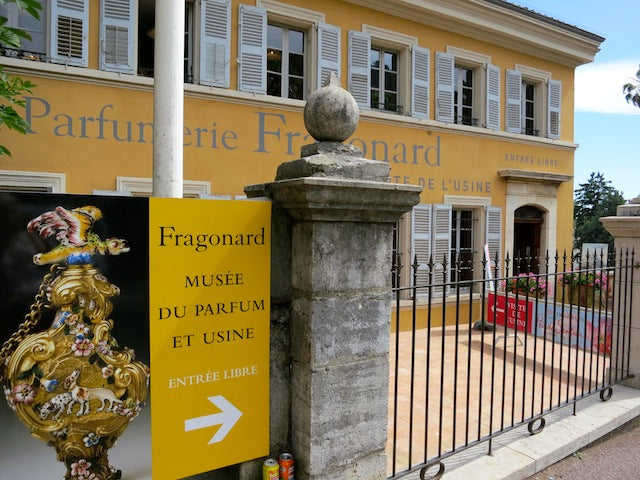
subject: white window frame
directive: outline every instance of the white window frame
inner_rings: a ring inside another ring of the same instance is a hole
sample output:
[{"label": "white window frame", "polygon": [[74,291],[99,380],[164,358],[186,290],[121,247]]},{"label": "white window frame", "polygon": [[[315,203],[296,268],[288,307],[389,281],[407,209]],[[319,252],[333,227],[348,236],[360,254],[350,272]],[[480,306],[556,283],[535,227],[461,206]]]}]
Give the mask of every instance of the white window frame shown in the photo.
[{"label": "white window frame", "polygon": [[[535,116],[534,127],[539,132],[538,137],[548,137],[547,127],[548,109],[548,85],[551,80],[551,74],[550,72],[519,64],[516,64],[514,69],[520,73],[522,77],[522,83],[534,84],[534,106],[536,114]],[[525,92],[521,89],[521,102],[523,102]],[[521,133],[524,128],[524,124],[521,119]],[[521,111],[521,117],[524,118],[524,111]]]},{"label": "white window frame", "polygon": [[[153,182],[151,178],[141,177],[121,177],[119,175],[116,179],[116,190],[128,194],[137,194],[151,195],[153,190]],[[211,196],[211,182],[207,181],[183,180],[183,195],[190,197],[205,198]]]},{"label": "white window frame", "polygon": [[[362,32],[370,35],[372,47],[390,50],[398,54],[398,75],[397,79],[398,93],[398,99],[397,104],[402,106],[402,115],[411,115],[411,99],[410,94],[412,86],[411,84],[412,52],[413,47],[418,45],[418,38],[414,36],[409,35],[372,25],[363,24],[361,28]],[[397,115],[398,113],[389,111],[376,109],[376,111]],[[369,68],[369,62],[367,62]]]},{"label": "white window frame", "polygon": [[304,77],[305,93],[303,97],[305,99],[323,83],[319,80],[318,63],[319,35],[318,30],[320,25],[325,23],[325,14],[321,12],[280,2],[273,0],[256,0],[256,6],[265,10],[267,15],[267,23],[273,23],[292,28],[305,31],[305,73]]},{"label": "white window frame", "polygon": [[61,173],[40,172],[20,171],[0,170],[0,188],[5,187],[16,189],[23,187],[28,189],[33,188],[41,188],[50,193],[65,193],[66,185],[66,175]]},{"label": "white window frame", "polygon": [[268,32],[270,26],[280,28],[283,34],[282,43],[282,50],[281,69],[280,74],[281,80],[280,95],[271,95],[282,98],[291,98],[288,96],[289,90],[289,86],[290,68],[289,64],[290,42],[289,38],[292,31],[302,33],[304,38],[303,45],[303,73],[302,77],[303,83],[303,89],[302,100],[306,99],[309,90],[307,86],[309,79],[309,53],[307,50],[308,45],[307,38],[309,30],[296,27],[291,25],[273,21],[268,18],[267,21],[267,85],[269,76],[268,59],[269,53]]},{"label": "white window frame", "polygon": [[461,66],[473,70],[473,112],[472,117],[477,119],[477,126],[485,126],[487,123],[487,110],[486,101],[488,94],[486,73],[488,65],[491,65],[491,56],[453,46],[447,46],[446,53],[455,56],[454,68]]}]

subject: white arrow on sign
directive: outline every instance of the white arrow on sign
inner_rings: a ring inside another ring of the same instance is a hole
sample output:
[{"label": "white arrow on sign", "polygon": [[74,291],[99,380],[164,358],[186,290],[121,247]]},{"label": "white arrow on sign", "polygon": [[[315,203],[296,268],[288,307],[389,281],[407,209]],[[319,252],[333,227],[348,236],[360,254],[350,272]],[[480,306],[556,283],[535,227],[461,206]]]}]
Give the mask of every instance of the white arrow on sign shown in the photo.
[{"label": "white arrow on sign", "polygon": [[495,308],[495,311],[502,313],[506,312],[505,311],[505,310],[498,307],[494,307],[494,305],[491,305],[490,307],[491,313],[493,313]]},{"label": "white arrow on sign", "polygon": [[208,397],[208,400],[221,410],[219,413],[203,416],[185,420],[185,432],[201,429],[217,425],[222,425],[208,443],[209,444],[217,443],[223,440],[242,415],[242,412],[239,410],[221,395]]}]

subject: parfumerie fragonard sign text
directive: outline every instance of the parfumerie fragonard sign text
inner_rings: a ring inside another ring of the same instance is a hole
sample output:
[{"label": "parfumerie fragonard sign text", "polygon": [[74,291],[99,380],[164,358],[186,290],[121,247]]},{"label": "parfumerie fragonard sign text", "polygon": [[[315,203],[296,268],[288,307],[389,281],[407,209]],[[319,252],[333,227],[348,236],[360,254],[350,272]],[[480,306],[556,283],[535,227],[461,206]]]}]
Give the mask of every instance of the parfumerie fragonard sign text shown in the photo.
[{"label": "parfumerie fragonard sign text", "polygon": [[150,347],[153,376],[151,387],[152,453],[152,472],[154,480],[176,479],[267,455],[269,450],[269,363],[270,203],[266,201],[209,201],[182,199],[151,198],[149,208],[149,255]]}]

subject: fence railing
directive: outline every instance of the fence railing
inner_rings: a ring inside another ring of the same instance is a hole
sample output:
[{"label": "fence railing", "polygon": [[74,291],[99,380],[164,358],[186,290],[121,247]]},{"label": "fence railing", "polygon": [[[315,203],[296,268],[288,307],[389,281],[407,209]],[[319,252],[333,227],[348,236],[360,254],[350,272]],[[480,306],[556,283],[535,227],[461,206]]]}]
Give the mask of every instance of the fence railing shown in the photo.
[{"label": "fence railing", "polygon": [[[444,257],[440,263],[432,259],[424,265],[415,260],[411,266],[411,285],[394,287],[395,301],[392,318],[388,460],[389,478],[397,478],[420,469],[422,478],[439,478],[444,472],[443,459],[485,441],[491,454],[492,438],[527,423],[532,435],[544,429],[546,414],[572,404],[575,411],[577,401],[598,392],[603,402],[611,397],[613,385],[629,377],[629,328],[631,324],[631,298],[633,294],[633,251],[586,256],[560,255],[499,261],[483,259],[472,280],[444,282],[437,279],[458,278],[454,271],[463,267],[458,259],[450,263]],[[400,285],[402,265],[394,261],[395,285]],[[453,269],[450,275],[441,275],[447,269]]]}]

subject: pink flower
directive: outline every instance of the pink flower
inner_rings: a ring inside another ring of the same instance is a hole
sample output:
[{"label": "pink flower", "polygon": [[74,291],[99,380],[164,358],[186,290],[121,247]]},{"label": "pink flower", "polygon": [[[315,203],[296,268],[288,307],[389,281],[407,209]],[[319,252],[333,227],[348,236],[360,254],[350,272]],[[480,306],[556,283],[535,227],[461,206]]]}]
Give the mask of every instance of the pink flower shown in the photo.
[{"label": "pink flower", "polygon": [[91,463],[81,458],[78,462],[71,464],[71,475],[78,477],[85,477],[89,475],[90,471]]},{"label": "pink flower", "polygon": [[14,397],[15,402],[22,403],[27,405],[31,405],[34,401],[36,396],[36,392],[31,385],[26,383],[23,383],[16,386],[12,389],[13,399]]},{"label": "pink flower", "polygon": [[75,355],[80,357],[85,356],[89,356],[92,352],[94,348],[94,344],[87,339],[77,339],[75,343],[71,347],[71,348]]},{"label": "pink flower", "polygon": [[108,344],[105,340],[101,340],[97,343],[96,347],[96,351],[101,354],[104,355],[111,355],[112,353],[111,347]]}]

